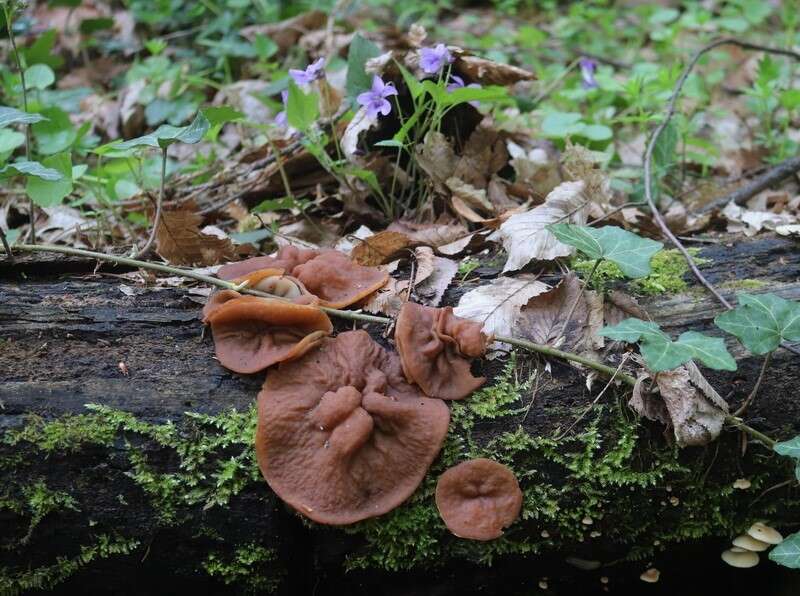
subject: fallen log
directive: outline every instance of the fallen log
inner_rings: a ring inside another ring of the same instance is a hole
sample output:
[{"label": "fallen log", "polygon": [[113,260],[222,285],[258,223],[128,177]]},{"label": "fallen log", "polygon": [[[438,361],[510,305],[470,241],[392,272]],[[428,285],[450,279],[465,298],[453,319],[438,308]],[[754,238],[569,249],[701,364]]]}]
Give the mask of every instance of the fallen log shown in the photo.
[{"label": "fallen log", "polygon": [[[252,453],[253,403],[264,377],[230,374],[213,359],[213,347],[197,319],[203,300],[179,288],[146,289],[116,275],[125,270],[104,266],[96,273],[92,260],[18,256],[16,265],[0,264],[0,514],[4,530],[0,545],[0,594],[47,588],[68,592],[91,586],[92,592],[122,594],[167,593],[193,589],[205,593],[277,592],[290,594],[389,593],[531,593],[539,582],[558,595],[639,588],[639,574],[652,565],[662,570],[662,593],[675,593],[690,572],[703,573],[714,589],[738,593],[749,584],[765,595],[798,586],[795,576],[765,560],[744,577],[718,560],[731,538],[758,518],[794,532],[800,516],[800,503],[790,464],[731,429],[712,445],[679,451],[665,441],[660,427],[639,421],[611,391],[571,428],[603,388],[599,380],[588,389],[584,375],[567,364],[518,353],[510,364],[503,359],[480,362],[478,372],[493,379],[486,391],[453,407],[451,433],[441,456],[413,498],[391,514],[341,530],[307,523],[286,508],[262,481]],[[514,468],[525,495],[522,519],[498,540],[482,544],[460,540],[448,534],[432,502],[436,477],[450,464],[475,456],[492,457]],[[714,245],[701,250],[704,274],[728,296],[741,289],[800,299],[800,252],[791,240],[766,237],[730,245]],[[800,432],[800,403],[793,396],[800,370],[790,353],[777,352],[770,377],[746,416],[749,425],[782,440]],[[720,307],[692,285],[686,293],[647,299],[645,307],[668,333],[708,329]],[[733,406],[747,395],[761,364],[730,342],[740,368],[734,373],[706,371],[710,381]],[[732,488],[738,478],[750,480],[750,490]],[[498,270],[485,267],[477,272],[488,281]],[[453,302],[461,290],[453,288],[445,299]],[[378,340],[383,329],[368,328]]]}]

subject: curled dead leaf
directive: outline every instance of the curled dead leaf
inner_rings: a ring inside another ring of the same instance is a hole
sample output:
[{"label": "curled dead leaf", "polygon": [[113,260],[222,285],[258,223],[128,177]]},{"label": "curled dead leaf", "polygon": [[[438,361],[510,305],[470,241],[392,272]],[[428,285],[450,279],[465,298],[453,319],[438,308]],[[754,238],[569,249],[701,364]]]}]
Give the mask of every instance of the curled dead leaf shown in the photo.
[{"label": "curled dead leaf", "polygon": [[350,254],[353,260],[359,264],[365,266],[376,266],[385,264],[394,258],[402,251],[411,246],[412,242],[406,235],[399,232],[385,230],[362,240],[361,242],[356,243]]},{"label": "curled dead leaf", "polygon": [[164,211],[161,215],[156,232],[156,249],[158,254],[168,262],[175,265],[195,266],[199,265],[208,266],[231,260],[234,256],[234,250],[229,238],[225,237],[221,238],[216,235],[203,233],[199,228],[203,218],[190,205],[189,208],[171,211]]}]

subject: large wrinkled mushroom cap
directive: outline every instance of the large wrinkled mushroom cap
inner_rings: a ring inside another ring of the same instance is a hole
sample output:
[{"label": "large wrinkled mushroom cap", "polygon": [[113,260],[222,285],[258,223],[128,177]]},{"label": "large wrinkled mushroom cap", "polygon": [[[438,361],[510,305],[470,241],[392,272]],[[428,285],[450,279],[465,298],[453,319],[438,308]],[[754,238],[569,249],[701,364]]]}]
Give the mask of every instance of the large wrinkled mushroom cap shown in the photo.
[{"label": "large wrinkled mushroom cap", "polygon": [[320,253],[316,250],[310,249],[302,249],[292,246],[284,246],[278,250],[275,256],[256,257],[224,265],[217,271],[217,276],[224,280],[233,280],[263,269],[278,269],[290,273],[295,267],[312,259]]},{"label": "large wrinkled mushroom cap", "polygon": [[333,250],[327,250],[303,264],[299,265],[292,270],[292,275],[301,281],[309,291],[319,297],[323,306],[334,308],[342,308],[359,302],[385,285],[389,278],[388,273],[374,267],[361,266],[354,262],[346,254]]},{"label": "large wrinkled mushroom cap", "polygon": [[448,307],[439,309],[408,302],[404,304],[397,319],[395,331],[395,339],[405,375],[408,380],[419,385],[427,395],[449,400],[462,399],[480,387],[487,379],[472,376],[468,358],[482,356],[489,340],[478,323],[459,318],[452,313],[452,308]]},{"label": "large wrinkled mushroom cap", "polygon": [[503,529],[515,521],[520,512],[523,498],[516,477],[510,469],[500,463],[484,458],[480,458],[461,463],[449,469],[439,478],[436,488],[435,499],[438,510],[448,529],[458,537],[484,541],[501,537]]},{"label": "large wrinkled mushroom cap", "polygon": [[276,363],[298,357],[317,345],[323,338],[331,333],[333,328],[327,315],[314,306],[301,305],[282,300],[261,298],[252,296],[240,296],[225,301],[212,310],[205,320],[211,325],[217,358],[223,366],[238,373],[255,373]]},{"label": "large wrinkled mushroom cap", "polygon": [[241,297],[241,294],[233,290],[221,290],[211,294],[202,311],[202,322],[207,323],[211,314],[226,302]]},{"label": "large wrinkled mushroom cap", "polygon": [[447,433],[450,412],[443,401],[424,397],[404,381],[396,356],[385,351],[363,331],[351,331],[323,341],[319,348],[270,372],[258,399],[259,414],[256,438],[256,454],[263,475],[278,496],[302,514],[319,523],[338,525],[350,524],[388,512],[406,500],[419,485],[440,448]]}]

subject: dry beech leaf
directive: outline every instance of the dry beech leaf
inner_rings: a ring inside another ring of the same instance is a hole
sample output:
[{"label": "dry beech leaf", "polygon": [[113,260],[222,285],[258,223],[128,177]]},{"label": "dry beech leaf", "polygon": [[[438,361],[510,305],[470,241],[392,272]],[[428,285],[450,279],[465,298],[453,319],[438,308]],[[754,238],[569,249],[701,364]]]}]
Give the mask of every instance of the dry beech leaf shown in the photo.
[{"label": "dry beech leaf", "polygon": [[671,424],[668,412],[664,400],[658,395],[652,393],[648,393],[645,389],[645,383],[649,383],[652,376],[646,372],[641,372],[637,378],[632,392],[632,396],[627,405],[641,416],[653,421],[657,421],[669,426]]},{"label": "dry beech leaf", "polygon": [[361,107],[355,114],[348,124],[341,140],[340,145],[345,156],[348,160],[354,163],[361,163],[357,152],[360,135],[364,132],[377,125],[377,120],[370,119],[365,108]]},{"label": "dry beech leaf", "polygon": [[375,266],[382,265],[392,260],[397,254],[406,249],[412,244],[411,240],[404,234],[398,232],[385,230],[369,237],[356,244],[350,254],[351,258],[360,265],[367,266]]},{"label": "dry beech leaf", "polygon": [[398,315],[403,304],[406,300],[409,284],[408,280],[400,280],[393,278],[389,278],[388,282],[381,288],[370,296],[366,302],[362,304],[361,308],[365,311],[377,314],[383,314],[394,318]]},{"label": "dry beech leaf", "polygon": [[508,152],[511,157],[510,163],[515,172],[515,181],[528,187],[537,197],[544,197],[562,182],[558,159],[554,149],[548,150],[548,146],[536,145],[529,148],[525,148],[510,140],[506,143]]},{"label": "dry beech leaf", "polygon": [[477,189],[485,189],[490,178],[506,166],[508,159],[508,154],[503,140],[497,130],[491,117],[485,117],[472,133],[463,148],[460,159],[455,169],[453,176]]},{"label": "dry beech leaf", "polygon": [[648,313],[643,309],[633,297],[619,290],[611,290],[606,296],[604,303],[604,313],[605,325],[612,326],[618,324],[624,319],[631,317],[638,318],[644,320],[650,320]]},{"label": "dry beech leaf", "polygon": [[470,235],[466,227],[460,224],[426,224],[400,220],[391,224],[386,230],[401,232],[414,242],[436,248],[462,240]]},{"label": "dry beech leaf", "polygon": [[500,277],[463,295],[454,311],[455,315],[484,324],[484,333],[504,336],[512,335],[514,322],[517,318],[522,307],[528,303],[533,297],[549,290],[549,285],[537,280],[534,275],[522,275],[514,277]]},{"label": "dry beech leaf", "polygon": [[446,187],[446,182],[448,178],[452,177],[459,160],[451,144],[441,132],[431,131],[426,134],[423,144],[417,147],[417,163],[432,180],[437,191],[444,195]]},{"label": "dry beech leaf", "polygon": [[[425,251],[430,251],[430,260],[425,263],[429,270],[424,278],[416,277],[414,291],[419,303],[435,307],[439,305],[444,294],[458,271],[458,264],[454,261],[433,255],[432,249],[425,247],[420,247],[415,250],[415,254]],[[421,257],[417,256],[417,262],[422,263]]]},{"label": "dry beech leaf", "polygon": [[182,209],[173,211],[166,211],[162,213],[156,233],[156,244],[158,254],[171,264],[188,266],[203,265],[207,266],[234,259],[234,251],[230,239],[202,233],[199,228],[203,217],[194,211]]},{"label": "dry beech leaf", "polygon": [[446,184],[453,194],[453,199],[458,198],[471,209],[476,211],[490,214],[494,212],[491,202],[488,200],[486,190],[477,188],[466,182],[454,176],[446,180]]},{"label": "dry beech leaf", "polygon": [[461,54],[457,59],[455,66],[456,71],[472,81],[485,85],[496,85],[507,86],[522,81],[535,80],[536,76],[532,72],[513,66],[474,56]]},{"label": "dry beech leaf", "polygon": [[776,213],[769,211],[758,211],[745,209],[732,202],[725,207],[722,213],[724,217],[728,219],[728,231],[732,233],[744,233],[744,235],[750,237],[755,235],[763,229],[770,230],[774,230],[778,227],[799,223],[797,217],[788,213]]},{"label": "dry beech leaf", "polygon": [[[570,272],[551,290],[535,296],[522,308],[514,323],[514,335],[541,344],[553,345],[561,349],[570,350],[581,341],[588,319],[589,312],[587,302],[583,294],[580,281],[574,272]],[[576,306],[569,320],[565,317],[577,300]]]},{"label": "dry beech leaf", "polygon": [[543,204],[529,211],[510,216],[489,239],[501,241],[508,254],[508,258],[502,272],[519,270],[533,260],[549,260],[570,255],[574,252],[573,248],[560,242],[546,229],[547,225],[559,222],[583,225],[586,219],[583,207],[587,201],[583,193],[584,181],[575,181],[561,183],[549,194]]}]

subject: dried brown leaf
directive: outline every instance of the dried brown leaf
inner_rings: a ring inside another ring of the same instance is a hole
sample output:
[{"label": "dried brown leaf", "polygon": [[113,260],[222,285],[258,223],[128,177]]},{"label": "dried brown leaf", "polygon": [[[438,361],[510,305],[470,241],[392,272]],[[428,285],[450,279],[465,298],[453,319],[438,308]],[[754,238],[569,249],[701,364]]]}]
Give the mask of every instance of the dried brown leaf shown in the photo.
[{"label": "dried brown leaf", "polygon": [[394,258],[402,251],[411,246],[412,242],[406,235],[399,232],[385,230],[369,237],[356,244],[350,254],[351,258],[362,266],[375,266],[382,265],[390,261]]},{"label": "dried brown leaf", "polygon": [[163,212],[156,231],[156,244],[158,254],[171,264],[189,266],[208,266],[231,260],[234,256],[233,246],[228,238],[222,238],[201,232],[199,228],[203,217],[190,208]]},{"label": "dried brown leaf", "polygon": [[[583,337],[583,332],[588,320],[588,306],[582,291],[581,283],[574,272],[570,272],[551,290],[535,296],[522,308],[514,323],[514,335],[542,344],[556,345],[562,349],[571,350]],[[566,321],[566,316],[574,303],[577,303],[570,319]]]},{"label": "dried brown leaf", "polygon": [[498,63],[485,58],[463,54],[458,56],[454,66],[456,71],[470,80],[485,85],[500,85],[505,86],[514,84],[521,81],[535,80],[536,76],[532,72],[510,65]]}]

